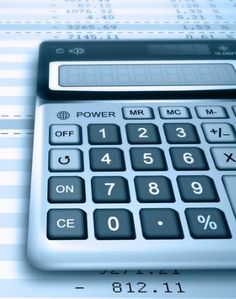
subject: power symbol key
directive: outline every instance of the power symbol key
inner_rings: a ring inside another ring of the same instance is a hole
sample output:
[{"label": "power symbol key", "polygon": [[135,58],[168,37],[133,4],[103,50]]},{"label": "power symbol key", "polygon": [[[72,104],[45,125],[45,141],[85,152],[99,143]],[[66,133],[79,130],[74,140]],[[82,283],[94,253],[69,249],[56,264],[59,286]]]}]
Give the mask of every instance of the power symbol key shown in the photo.
[{"label": "power symbol key", "polygon": [[82,152],[78,149],[73,149],[69,148],[71,149],[54,149],[50,150],[49,155],[49,171],[54,172],[68,172],[79,171],[83,171],[83,156]]}]

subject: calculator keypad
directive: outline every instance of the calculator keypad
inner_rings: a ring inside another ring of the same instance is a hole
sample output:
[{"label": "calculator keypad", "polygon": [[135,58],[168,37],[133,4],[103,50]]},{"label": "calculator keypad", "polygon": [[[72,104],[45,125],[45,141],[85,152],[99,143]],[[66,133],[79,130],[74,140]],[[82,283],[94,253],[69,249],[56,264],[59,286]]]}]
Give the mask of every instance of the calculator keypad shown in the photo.
[{"label": "calculator keypad", "polygon": [[[179,240],[187,238],[196,239],[231,239],[232,233],[224,207],[224,187],[236,212],[235,197],[231,182],[236,182],[236,174],[230,172],[236,171],[236,131],[229,118],[235,109],[230,111],[220,106],[201,106],[187,107],[178,105],[154,107],[142,106],[123,106],[120,110],[121,120],[117,122],[108,121],[102,122],[89,120],[86,124],[50,124],[49,131],[48,169],[50,174],[47,180],[47,202],[49,206],[47,217],[47,237],[51,240],[85,240],[91,236],[97,240],[128,240],[133,243],[135,239],[151,240]],[[227,119],[219,122],[215,119]]]}]

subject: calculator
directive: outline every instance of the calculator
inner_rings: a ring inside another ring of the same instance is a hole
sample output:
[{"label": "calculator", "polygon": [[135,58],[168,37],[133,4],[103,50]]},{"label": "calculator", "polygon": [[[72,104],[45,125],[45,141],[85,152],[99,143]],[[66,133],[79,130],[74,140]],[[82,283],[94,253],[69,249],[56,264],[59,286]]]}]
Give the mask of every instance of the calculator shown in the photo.
[{"label": "calculator", "polygon": [[236,41],[141,41],[47,41],[40,44],[39,57],[32,169],[27,252],[28,260],[37,268],[45,270],[149,269],[236,269],[236,67]]}]

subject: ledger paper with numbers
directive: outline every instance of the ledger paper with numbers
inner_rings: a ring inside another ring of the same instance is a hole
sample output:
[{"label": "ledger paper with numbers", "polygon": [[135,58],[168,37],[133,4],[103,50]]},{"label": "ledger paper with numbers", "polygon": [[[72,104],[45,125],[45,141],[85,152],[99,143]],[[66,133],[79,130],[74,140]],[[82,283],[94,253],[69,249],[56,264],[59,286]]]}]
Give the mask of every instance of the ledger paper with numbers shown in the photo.
[{"label": "ledger paper with numbers", "polygon": [[162,270],[156,271],[117,271],[83,272],[51,273],[38,271],[32,268],[25,259],[27,222],[33,129],[37,57],[39,43],[44,40],[53,39],[81,40],[118,39],[217,39],[236,39],[236,0],[73,0],[0,0],[0,297],[20,297],[25,298],[58,297],[132,298],[236,298],[236,271],[180,271],[176,269],[169,271]]}]

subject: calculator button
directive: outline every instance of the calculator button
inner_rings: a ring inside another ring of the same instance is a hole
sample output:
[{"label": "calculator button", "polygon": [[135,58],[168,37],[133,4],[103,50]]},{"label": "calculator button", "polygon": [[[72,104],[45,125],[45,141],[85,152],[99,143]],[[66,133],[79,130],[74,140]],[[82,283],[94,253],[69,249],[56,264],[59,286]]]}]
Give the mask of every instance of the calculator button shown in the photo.
[{"label": "calculator button", "polygon": [[87,232],[86,215],[84,211],[79,209],[52,209],[48,211],[47,218],[47,237],[52,240],[64,240],[83,239],[87,239]]},{"label": "calculator button", "polygon": [[203,131],[205,135],[206,139],[209,143],[235,143],[236,141],[236,136],[235,131],[232,125],[225,123],[203,123],[202,125]]},{"label": "calculator button", "polygon": [[216,167],[220,170],[236,170],[236,147],[220,147],[218,148],[212,148],[211,151]]},{"label": "calculator button", "polygon": [[72,125],[51,125],[50,128],[50,144],[58,144],[62,145],[77,144],[81,144],[82,142],[82,137],[81,128],[80,126],[71,124]]},{"label": "calculator button", "polygon": [[124,107],[122,108],[123,112],[123,117],[126,119],[153,119],[154,117],[152,108],[146,107],[136,106],[138,107]]},{"label": "calculator button", "polygon": [[60,177],[50,177],[48,183],[48,201],[51,203],[81,203],[85,202],[85,192],[84,181],[82,178],[74,176],[62,176]]},{"label": "calculator button", "polygon": [[236,106],[233,106],[232,108],[234,112],[235,116],[236,114]]},{"label": "calculator button", "polygon": [[141,171],[148,171],[163,170],[167,170],[166,160],[165,159],[164,154],[162,150],[158,148],[134,148],[130,149],[130,154],[132,167],[134,170]]},{"label": "calculator button", "polygon": [[123,152],[119,149],[115,148],[92,148],[90,151],[90,164],[91,170],[96,171],[124,171],[125,169],[125,165]]},{"label": "calculator button", "polygon": [[129,143],[134,144],[160,144],[161,142],[159,132],[157,127],[153,124],[130,124],[126,125],[127,138]]},{"label": "calculator button", "polygon": [[210,177],[204,176],[178,176],[177,179],[181,197],[184,202],[218,202],[219,198],[216,190],[214,182]]},{"label": "calculator button", "polygon": [[138,202],[151,203],[172,202],[176,201],[175,200],[170,180],[167,178],[163,176],[136,176],[134,180],[135,181],[135,185],[137,197]]},{"label": "calculator button", "polygon": [[153,208],[153,209],[140,209],[140,215],[142,230],[143,235],[145,239],[183,239],[183,233],[178,213],[175,210],[166,208],[158,209]]},{"label": "calculator button", "polygon": [[191,236],[196,239],[224,239],[231,238],[231,234],[224,214],[222,211],[216,208],[187,208],[185,212],[190,232]]},{"label": "calculator button", "polygon": [[101,176],[99,177],[93,177],[91,182],[92,186],[92,197],[94,202],[97,203],[126,203],[130,202],[130,200],[128,188],[128,184],[126,179],[122,177],[116,177],[108,176],[110,177]]},{"label": "calculator button", "polygon": [[196,128],[191,124],[181,123],[171,123],[167,124],[164,124],[164,129],[167,141],[172,144],[177,144],[196,143],[200,143],[200,142]]},{"label": "calculator button", "polygon": [[75,171],[83,171],[83,164],[82,153],[80,150],[76,149],[51,149],[49,153],[49,170],[53,172],[59,171],[57,172],[68,171],[70,172]]},{"label": "calculator button", "polygon": [[110,240],[131,239],[135,239],[134,223],[133,218],[131,212],[125,209],[96,209],[94,212],[94,223],[95,237],[100,240]]},{"label": "calculator button", "polygon": [[88,135],[89,143],[92,144],[121,144],[121,140],[120,129],[117,125],[113,124],[90,124],[88,127]]},{"label": "calculator button", "polygon": [[228,196],[234,213],[236,217],[236,194],[235,190],[236,182],[236,176],[234,175],[225,175],[227,176],[223,176],[223,182]]},{"label": "calculator button", "polygon": [[171,148],[170,151],[172,161],[173,165],[176,170],[207,170],[209,169],[204,153],[201,149],[192,147],[182,147],[180,148]]},{"label": "calculator button", "polygon": [[197,116],[202,119],[213,119],[228,118],[228,114],[225,108],[221,106],[199,106],[195,108],[196,110]]},{"label": "calculator button", "polygon": [[161,118],[166,119],[187,119],[191,118],[191,115],[189,110],[187,107],[179,106],[167,106],[165,107],[159,107],[159,111]]}]

